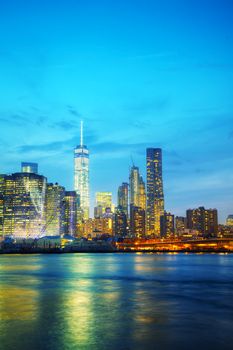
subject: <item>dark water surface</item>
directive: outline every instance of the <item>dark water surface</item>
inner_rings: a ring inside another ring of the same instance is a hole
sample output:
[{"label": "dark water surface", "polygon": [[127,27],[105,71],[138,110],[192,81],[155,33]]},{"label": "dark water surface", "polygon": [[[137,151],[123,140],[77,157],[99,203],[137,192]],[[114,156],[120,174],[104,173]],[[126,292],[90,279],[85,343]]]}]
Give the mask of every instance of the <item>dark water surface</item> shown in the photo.
[{"label": "dark water surface", "polygon": [[66,254],[62,255],[0,255],[0,350],[55,349],[212,349],[233,349],[233,255],[203,254],[204,255],[184,254],[173,255],[165,254]]}]

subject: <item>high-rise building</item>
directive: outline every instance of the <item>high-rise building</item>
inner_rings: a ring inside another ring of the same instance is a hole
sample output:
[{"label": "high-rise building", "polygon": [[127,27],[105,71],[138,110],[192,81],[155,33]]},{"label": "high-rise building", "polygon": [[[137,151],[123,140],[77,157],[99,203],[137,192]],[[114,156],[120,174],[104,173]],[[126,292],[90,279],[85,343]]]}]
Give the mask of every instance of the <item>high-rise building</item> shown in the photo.
[{"label": "high-rise building", "polygon": [[111,211],[112,209],[112,193],[110,192],[96,192],[95,198],[96,200],[96,206],[94,210],[95,212],[95,217],[102,217],[105,213],[108,207]]},{"label": "high-rise building", "polygon": [[228,215],[226,222],[226,225],[232,227],[233,227],[233,215]]},{"label": "high-rise building", "polygon": [[65,194],[64,200],[65,200],[64,227],[64,233],[67,234],[74,236],[76,234],[77,216],[77,195],[75,191],[66,191]]},{"label": "high-rise building", "polygon": [[139,207],[140,207],[145,210],[146,210],[146,192],[145,183],[142,177],[143,176],[140,176],[139,183],[139,203],[138,201]]},{"label": "high-rise building", "polygon": [[130,173],[129,179],[130,191],[130,205],[137,206],[139,206],[139,193],[140,179],[139,168],[133,165],[131,168]]},{"label": "high-rise building", "polygon": [[196,209],[188,209],[186,213],[187,215],[187,228],[189,229],[196,230],[201,234],[205,236],[206,235],[216,235],[218,231],[218,217],[217,210],[215,209],[205,209],[204,207],[200,207]]},{"label": "high-rise building", "polygon": [[128,209],[129,203],[128,205],[129,199],[129,184],[125,182],[123,182],[122,185],[119,186],[118,191],[118,207],[122,208],[126,216],[127,218],[128,216]]},{"label": "high-rise building", "polygon": [[89,237],[94,237],[102,235],[113,235],[113,221],[112,217],[100,217],[98,218],[90,218],[83,223],[83,232],[82,236]]},{"label": "high-rise building", "polygon": [[74,188],[76,192],[80,197],[80,208],[82,209],[83,213],[84,219],[88,219],[89,217],[90,200],[89,197],[89,152],[87,148],[88,147],[83,144],[83,125],[81,121],[81,128],[80,145],[77,146],[74,150]]},{"label": "high-rise building", "polygon": [[46,189],[45,214],[46,212],[46,223],[45,234],[49,236],[55,236],[64,234],[65,211],[65,188],[56,183],[48,183]]},{"label": "high-rise building", "polygon": [[38,165],[37,163],[27,162],[22,162],[21,165],[21,172],[24,173],[31,173],[38,174]]},{"label": "high-rise building", "polygon": [[0,228],[2,231],[0,235],[24,238],[37,238],[43,235],[45,224],[45,196],[47,179],[43,176],[33,173],[27,173],[15,173],[11,175],[0,175],[0,191],[1,195],[0,202]]},{"label": "high-rise building", "polygon": [[122,208],[121,206],[117,207],[116,208],[114,218],[114,234],[117,236],[124,237],[128,234],[128,230],[127,217],[125,212]]},{"label": "high-rise building", "polygon": [[173,236],[175,232],[174,225],[174,215],[171,214],[165,211],[164,210],[164,214],[160,217],[160,224],[161,236],[164,237],[168,237]]},{"label": "high-rise building", "polygon": [[141,238],[145,236],[145,210],[142,208],[131,205],[130,210],[130,227],[131,235],[135,237]]},{"label": "high-rise building", "polygon": [[147,235],[153,235],[160,236],[160,218],[164,213],[164,194],[163,190],[162,169],[162,150],[159,148],[148,148],[146,152],[147,160],[146,158],[147,164]]},{"label": "high-rise building", "polygon": [[187,226],[187,221],[186,217],[178,216],[176,216],[175,219],[175,230],[177,235],[178,235],[182,234],[185,230]]}]

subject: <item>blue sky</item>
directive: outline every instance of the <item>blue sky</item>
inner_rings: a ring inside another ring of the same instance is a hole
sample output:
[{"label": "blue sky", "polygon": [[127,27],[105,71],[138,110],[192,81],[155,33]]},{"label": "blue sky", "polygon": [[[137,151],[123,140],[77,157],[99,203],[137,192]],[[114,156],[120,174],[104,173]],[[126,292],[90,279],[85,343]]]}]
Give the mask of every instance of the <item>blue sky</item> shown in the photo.
[{"label": "blue sky", "polygon": [[218,208],[221,223],[233,211],[233,1],[191,1],[120,1],[7,1],[0,0],[0,150],[1,154],[0,173],[18,172],[21,161],[34,161],[39,163],[40,172],[53,182],[58,182],[71,190],[73,186],[73,149],[79,142],[79,122],[84,119],[85,141],[90,150],[91,190],[93,199],[95,191],[112,191],[115,198],[118,185],[127,179],[132,156],[145,178],[145,147],[162,147],[166,209],[182,216],[187,208],[201,205]]}]

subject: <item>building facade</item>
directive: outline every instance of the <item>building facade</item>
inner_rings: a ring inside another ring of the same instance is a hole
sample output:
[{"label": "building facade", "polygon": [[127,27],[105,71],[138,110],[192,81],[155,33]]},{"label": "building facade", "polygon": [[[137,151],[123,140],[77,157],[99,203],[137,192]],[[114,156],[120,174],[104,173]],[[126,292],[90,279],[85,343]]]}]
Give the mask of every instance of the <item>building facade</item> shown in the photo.
[{"label": "building facade", "polygon": [[102,217],[105,213],[107,209],[110,209],[112,212],[112,206],[113,208],[112,201],[112,193],[110,192],[96,192],[95,197],[96,205],[94,209],[94,215],[96,217]]},{"label": "building facade", "polygon": [[188,209],[186,213],[187,219],[187,228],[190,229],[196,230],[201,234],[204,236],[213,235],[213,236],[217,235],[218,229],[218,214],[216,209],[206,209],[203,207],[198,207],[200,208],[192,209]]},{"label": "building facade", "polygon": [[87,148],[88,147],[83,144],[83,132],[82,121],[81,124],[81,130],[80,145],[77,146],[74,150],[74,188],[76,192],[80,197],[80,206],[83,212],[83,215],[84,219],[88,219],[89,217],[90,202],[89,191],[89,152]]},{"label": "building facade", "polygon": [[64,234],[65,224],[65,188],[56,183],[48,183],[46,189],[45,206],[46,220],[45,235],[50,236],[56,236]]},{"label": "building facade", "polygon": [[140,238],[145,237],[145,210],[142,208],[131,205],[130,210],[130,227],[131,235],[134,237]]},{"label": "building facade", "polygon": [[160,218],[160,223],[161,237],[170,237],[174,236],[175,232],[174,221],[174,215],[171,214],[171,213],[164,211],[164,213]]},{"label": "building facade", "polygon": [[227,219],[226,220],[226,225],[230,227],[233,227],[233,215],[228,215]]},{"label": "building facade", "polygon": [[114,233],[116,236],[123,237],[127,236],[128,232],[128,226],[127,217],[125,212],[122,208],[121,206],[117,207],[116,208],[114,218]]},{"label": "building facade", "polygon": [[43,235],[43,231],[45,226],[45,199],[47,179],[43,176],[33,173],[15,173],[11,175],[0,175],[0,192],[1,196],[0,201],[0,228],[1,230],[0,235],[5,236],[12,236],[16,238],[37,238]]},{"label": "building facade", "polygon": [[66,191],[65,194],[64,201],[65,199],[65,204],[64,223],[64,233],[73,236],[75,236],[76,232],[77,220],[77,195],[75,191]]},{"label": "building facade", "polygon": [[150,235],[160,236],[160,218],[164,213],[164,194],[163,190],[162,167],[162,150],[159,148],[149,148],[146,150],[147,172],[147,235],[152,236]]},{"label": "building facade", "polygon": [[139,207],[140,207],[145,210],[146,210],[146,190],[145,183],[142,177],[143,176],[140,176],[139,183],[139,203],[138,201]]},{"label": "building facade", "polygon": [[135,166],[132,166],[130,170],[129,180],[130,194],[130,205],[137,206],[139,206],[139,191],[140,179],[139,168]]},{"label": "building facade", "polygon": [[118,207],[122,208],[127,218],[128,218],[129,205],[129,184],[125,182],[123,182],[122,185],[119,186],[118,191],[118,201],[117,203]]}]

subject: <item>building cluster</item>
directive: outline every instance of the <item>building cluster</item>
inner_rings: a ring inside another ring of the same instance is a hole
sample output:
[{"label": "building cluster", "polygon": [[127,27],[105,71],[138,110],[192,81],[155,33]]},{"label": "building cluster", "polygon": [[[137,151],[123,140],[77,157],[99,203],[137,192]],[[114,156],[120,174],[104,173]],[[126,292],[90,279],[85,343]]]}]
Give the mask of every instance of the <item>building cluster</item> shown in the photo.
[{"label": "building cluster", "polygon": [[38,165],[34,163],[22,163],[20,172],[8,175],[0,175],[0,237],[9,236],[25,238],[36,238],[46,236],[58,236],[66,235],[86,237],[112,236],[144,238],[184,236],[189,237],[198,236],[209,237],[218,235],[219,230],[223,233],[233,229],[233,215],[229,215],[225,226],[219,227],[217,209],[206,209],[202,207],[187,210],[186,217],[175,216],[165,210],[162,169],[162,150],[158,148],[146,148],[146,182],[142,176],[138,167],[133,164],[129,172],[129,180],[118,187],[117,198],[117,205],[112,204],[112,192],[97,192],[95,200],[94,217],[90,218],[89,164],[89,151],[83,142],[83,126],[81,122],[81,131],[80,144],[74,150],[74,191],[66,191],[64,187],[56,183],[49,183],[46,177],[38,174]]}]

